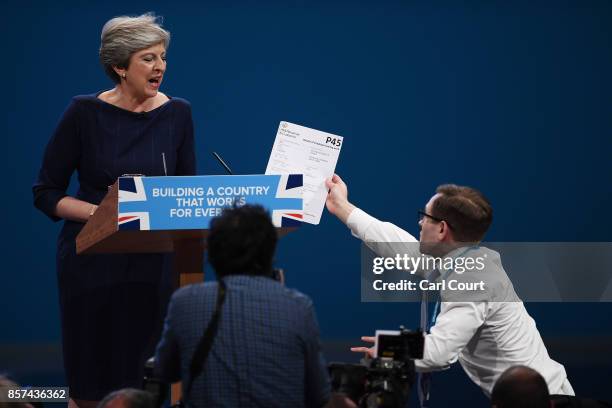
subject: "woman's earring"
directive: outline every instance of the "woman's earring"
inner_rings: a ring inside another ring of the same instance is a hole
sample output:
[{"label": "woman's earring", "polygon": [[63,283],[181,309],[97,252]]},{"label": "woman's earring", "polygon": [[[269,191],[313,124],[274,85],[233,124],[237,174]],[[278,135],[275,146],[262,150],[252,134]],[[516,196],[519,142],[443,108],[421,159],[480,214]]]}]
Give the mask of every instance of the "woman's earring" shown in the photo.
[{"label": "woman's earring", "polygon": [[122,76],[123,79],[127,78],[126,77],[126,73],[123,73]]}]

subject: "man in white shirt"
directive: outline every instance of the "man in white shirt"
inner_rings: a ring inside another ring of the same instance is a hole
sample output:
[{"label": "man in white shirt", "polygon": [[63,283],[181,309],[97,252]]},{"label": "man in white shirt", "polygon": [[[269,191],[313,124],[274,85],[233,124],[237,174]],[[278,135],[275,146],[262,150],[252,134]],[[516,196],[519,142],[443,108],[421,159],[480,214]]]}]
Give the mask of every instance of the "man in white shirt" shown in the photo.
[{"label": "man in white shirt", "polygon": [[[492,209],[487,199],[475,189],[453,185],[440,185],[421,213],[419,241],[409,233],[390,223],[383,222],[369,215],[349,202],[347,187],[339,176],[335,175],[326,181],[329,192],[326,203],[327,209],[349,227],[352,233],[377,253],[386,248],[376,243],[420,242],[420,252],[435,257],[455,257],[472,249],[485,257],[489,288],[485,296],[457,299],[447,289],[440,292],[440,312],[426,337],[423,359],[414,361],[417,371],[423,372],[444,369],[458,360],[469,377],[490,397],[493,386],[498,377],[508,368],[515,365],[524,365],[537,370],[545,379],[551,394],[575,395],[563,366],[550,358],[533,319],[528,314],[501,265],[500,255],[489,249],[476,246],[483,238],[492,221]],[[372,349],[364,347],[354,347],[353,351],[372,353]],[[373,342],[373,337],[363,337],[364,341]],[[462,278],[472,279],[467,273]]]}]

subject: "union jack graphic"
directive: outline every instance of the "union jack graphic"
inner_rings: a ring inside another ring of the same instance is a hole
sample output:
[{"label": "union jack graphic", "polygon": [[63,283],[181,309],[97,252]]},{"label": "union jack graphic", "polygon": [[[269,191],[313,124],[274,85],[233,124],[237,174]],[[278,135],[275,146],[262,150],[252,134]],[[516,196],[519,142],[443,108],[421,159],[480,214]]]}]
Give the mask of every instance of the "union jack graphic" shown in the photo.
[{"label": "union jack graphic", "polygon": [[[142,179],[141,177],[123,177],[119,179],[119,202],[127,202],[146,201],[147,199],[145,190]],[[147,212],[126,212],[118,214],[118,230],[150,230],[149,213]]]},{"label": "union jack graphic", "polygon": [[[276,194],[276,198],[297,198],[299,199],[303,197],[303,175],[285,174],[281,175]],[[303,210],[287,209],[273,209],[271,213],[271,217],[274,225],[284,227],[297,227],[301,225],[303,217]]]}]

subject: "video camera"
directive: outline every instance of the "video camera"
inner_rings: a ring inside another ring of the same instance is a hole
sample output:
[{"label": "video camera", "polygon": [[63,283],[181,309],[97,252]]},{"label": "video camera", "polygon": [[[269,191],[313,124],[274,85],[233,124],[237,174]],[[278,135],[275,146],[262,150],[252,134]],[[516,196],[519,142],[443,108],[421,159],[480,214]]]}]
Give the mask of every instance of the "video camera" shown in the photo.
[{"label": "video camera", "polygon": [[399,332],[391,334],[378,334],[376,347],[377,353],[375,358],[362,360],[362,364],[330,363],[329,368],[332,384],[332,391],[345,394],[360,407],[375,408],[405,407],[415,378],[414,360],[423,358],[424,336],[422,330],[410,331],[401,326]]}]

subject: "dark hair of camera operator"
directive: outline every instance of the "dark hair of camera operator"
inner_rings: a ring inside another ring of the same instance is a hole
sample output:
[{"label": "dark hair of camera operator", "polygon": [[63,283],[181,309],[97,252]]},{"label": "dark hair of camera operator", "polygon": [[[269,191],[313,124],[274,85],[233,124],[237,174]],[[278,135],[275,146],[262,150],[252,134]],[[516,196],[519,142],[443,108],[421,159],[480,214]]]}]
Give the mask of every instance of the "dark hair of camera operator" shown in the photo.
[{"label": "dark hair of camera operator", "polygon": [[273,258],[277,242],[277,233],[269,218],[267,212],[260,206],[248,206],[226,209],[222,214],[211,222],[210,233],[207,240],[209,261],[220,278],[235,274],[260,275],[266,275],[271,276]]},{"label": "dark hair of camera operator", "polygon": [[550,400],[548,388],[545,380],[537,371],[525,366],[513,366],[508,369],[499,377],[494,386],[492,391],[491,400],[492,406],[496,408],[551,408],[553,405]]},{"label": "dark hair of camera operator", "polygon": [[[330,381],[321,350],[319,331],[312,302],[306,295],[286,287],[273,277],[272,265],[277,239],[277,234],[268,214],[262,207],[246,205],[224,210],[221,216],[213,220],[208,238],[208,258],[216,271],[219,282],[207,282],[181,288],[174,293],[169,305],[163,334],[156,353],[156,374],[164,383],[182,381],[184,403],[190,407],[229,406],[252,407],[322,407],[330,398]],[[202,361],[200,374],[189,375],[196,361]],[[202,336],[211,327],[216,327],[214,336]],[[210,344],[205,348],[197,345]]]}]

